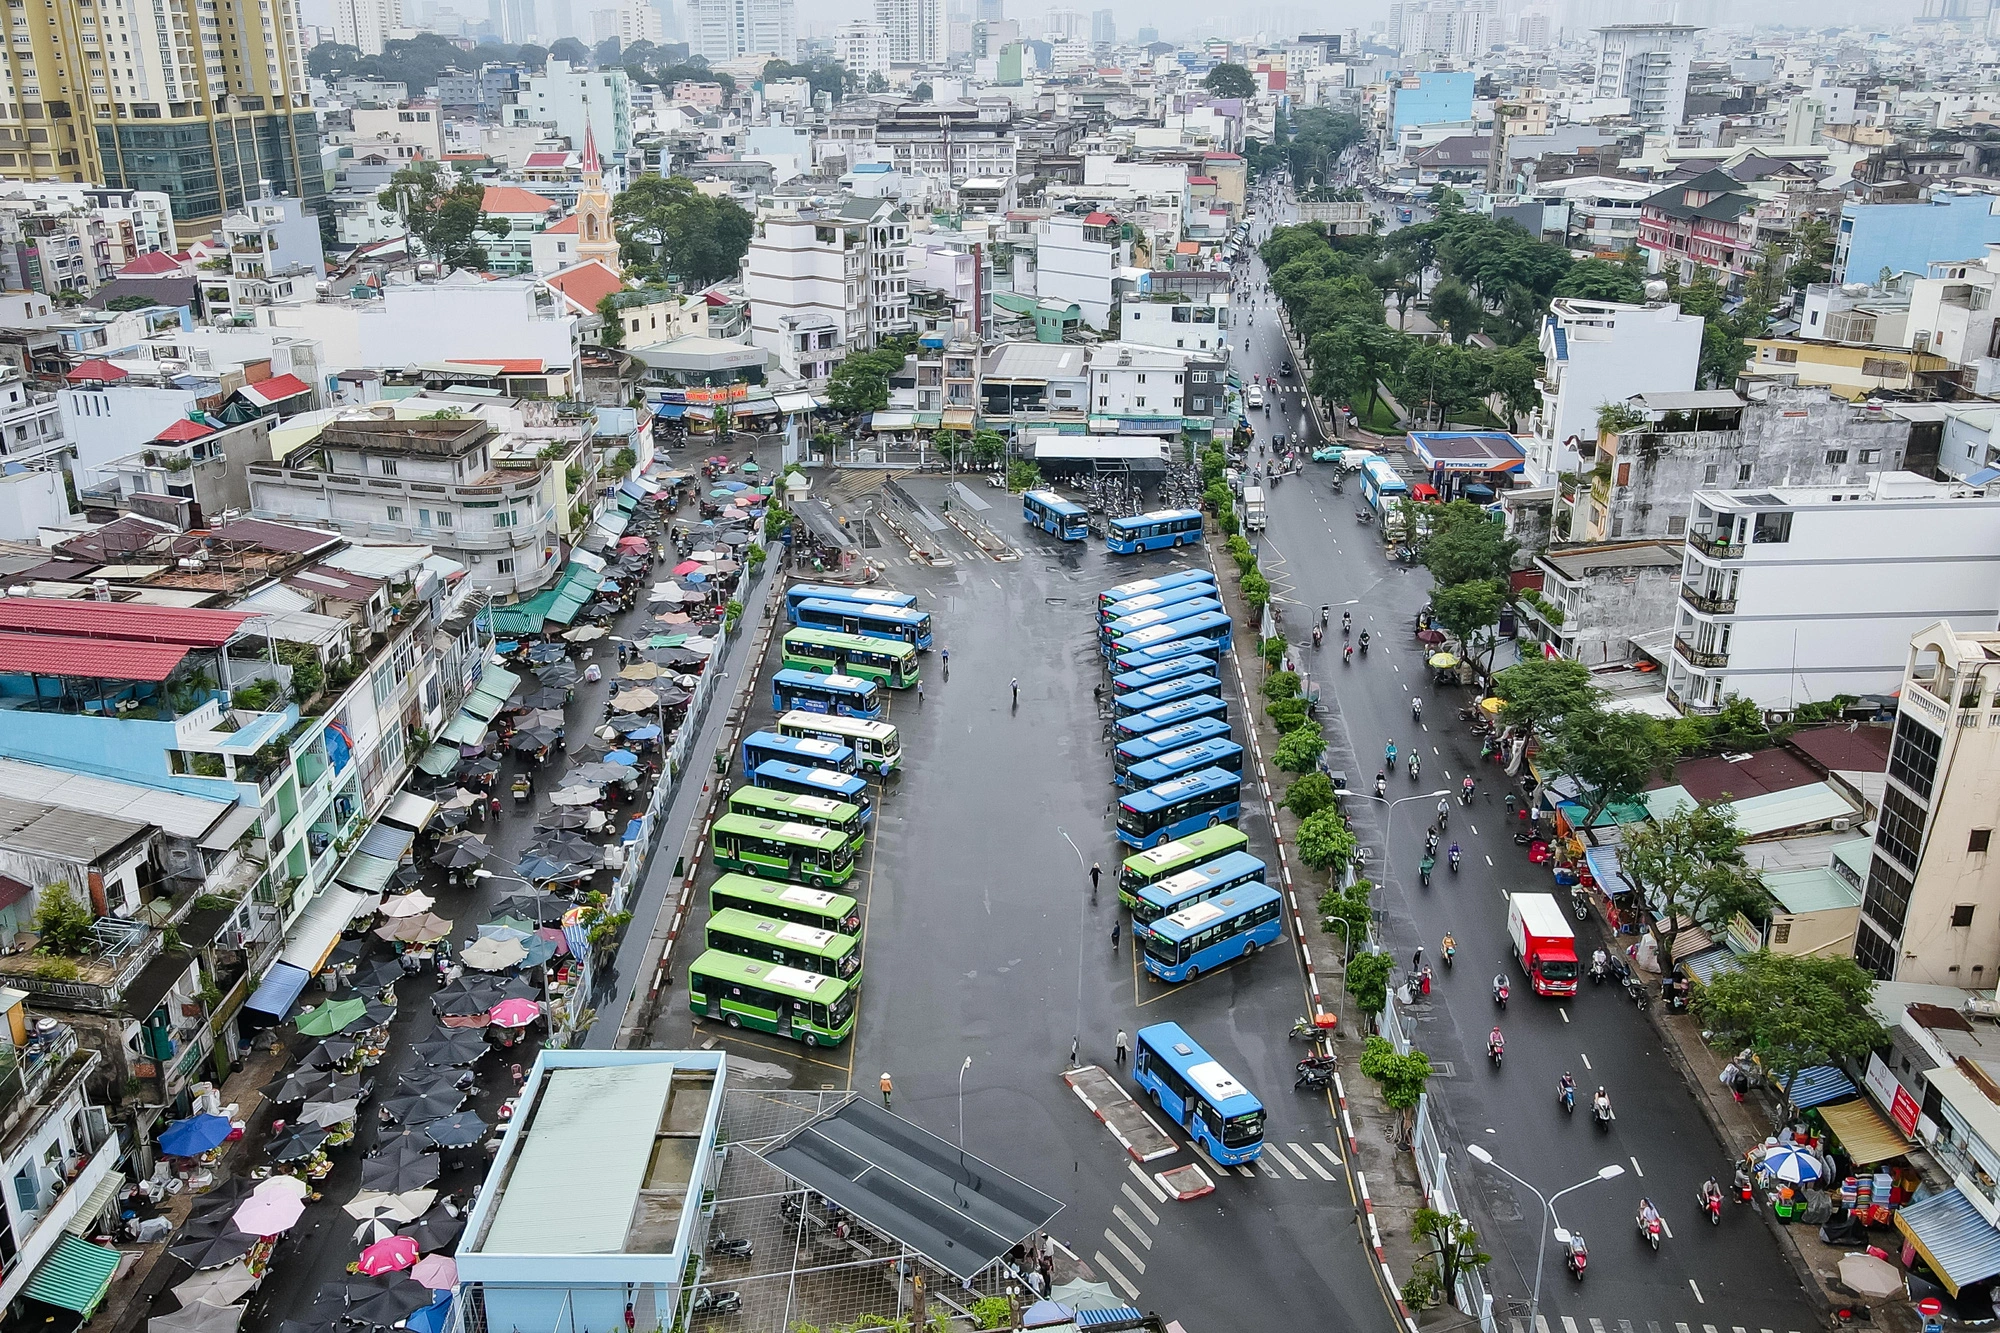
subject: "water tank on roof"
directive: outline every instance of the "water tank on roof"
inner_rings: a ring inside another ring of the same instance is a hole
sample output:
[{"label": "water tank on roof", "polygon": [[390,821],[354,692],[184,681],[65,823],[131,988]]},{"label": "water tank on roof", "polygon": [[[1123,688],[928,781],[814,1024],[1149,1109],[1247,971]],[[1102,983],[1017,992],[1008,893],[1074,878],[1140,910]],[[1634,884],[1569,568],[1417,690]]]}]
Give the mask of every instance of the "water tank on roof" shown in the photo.
[{"label": "water tank on roof", "polygon": [[1669,289],[1665,281],[1656,278],[1648,280],[1643,287],[1646,302],[1656,304],[1666,301]]}]

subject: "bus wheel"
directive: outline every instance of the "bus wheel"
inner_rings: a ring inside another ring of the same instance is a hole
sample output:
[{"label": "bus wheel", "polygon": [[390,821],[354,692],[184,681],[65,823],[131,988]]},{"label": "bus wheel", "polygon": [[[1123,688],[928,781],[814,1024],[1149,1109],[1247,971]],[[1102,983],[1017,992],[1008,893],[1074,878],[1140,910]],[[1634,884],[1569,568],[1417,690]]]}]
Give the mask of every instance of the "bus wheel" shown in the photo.
[{"label": "bus wheel", "polygon": [[740,1029],[742,1025],[741,1017],[731,1012],[726,1018],[727,1025],[733,1029]]},{"label": "bus wheel", "polygon": [[815,1034],[809,1032],[804,1035],[803,1040],[804,1044],[808,1047],[816,1047],[820,1044]]},{"label": "bus wheel", "polygon": [[1200,968],[1191,966],[1188,971],[1184,980],[1187,983],[1192,983],[1198,980],[1200,975]]},{"label": "bus wheel", "polygon": [[1252,940],[1246,944],[1245,953],[1246,958],[1253,957],[1258,954],[1262,946],[1259,942]]},{"label": "bus wheel", "polygon": [[1218,826],[1220,822],[1218,815],[1212,814],[1208,817],[1207,827],[1212,829]]}]

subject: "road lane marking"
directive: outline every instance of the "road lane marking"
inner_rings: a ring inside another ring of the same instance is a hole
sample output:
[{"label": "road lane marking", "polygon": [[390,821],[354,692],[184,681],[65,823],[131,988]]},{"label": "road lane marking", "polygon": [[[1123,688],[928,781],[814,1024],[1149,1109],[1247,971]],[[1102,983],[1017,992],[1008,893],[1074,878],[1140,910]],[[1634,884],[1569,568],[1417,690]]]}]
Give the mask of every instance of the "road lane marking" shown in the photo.
[{"label": "road lane marking", "polygon": [[[1264,1176],[1270,1179],[1281,1179],[1278,1173],[1273,1169],[1265,1156],[1260,1154],[1255,1160],[1255,1165]],[[1248,1167],[1244,1167],[1243,1169],[1248,1175]],[[1294,1175],[1299,1174],[1293,1168]]]},{"label": "road lane marking", "polygon": [[1309,1169],[1315,1173],[1324,1181],[1331,1183],[1335,1178],[1320,1165],[1304,1146],[1295,1143],[1287,1145],[1291,1150]]},{"label": "road lane marking", "polygon": [[[1238,1166],[1234,1168],[1241,1177],[1254,1179],[1257,1173],[1252,1171],[1249,1166]],[[1275,1179],[1275,1173],[1271,1173]]]},{"label": "road lane marking", "polygon": [[1468,826],[1472,834],[1476,836],[1478,833],[1477,826],[1469,821]]},{"label": "road lane marking", "polygon": [[1136,1300],[1139,1294],[1136,1286],[1119,1271],[1100,1250],[1094,1253],[1093,1259],[1130,1299]]},{"label": "road lane marking", "polygon": [[1580,1057],[1584,1066],[1587,1070],[1591,1070],[1593,1067],[1586,1053],[1580,1053]]},{"label": "road lane marking", "polygon": [[1264,1160],[1268,1156],[1275,1156],[1277,1163],[1281,1166],[1296,1180],[1306,1180],[1305,1175],[1290,1160],[1281,1150],[1274,1153],[1261,1156],[1259,1160]]},{"label": "road lane marking", "polygon": [[1493,867],[1494,863],[1490,855],[1486,855],[1484,859],[1489,867]]},{"label": "road lane marking", "polygon": [[1558,1012],[1561,1016],[1564,1023],[1567,1024],[1571,1021],[1566,1009],[1559,1006]]},{"label": "road lane marking", "polygon": [[1644,1178],[1644,1173],[1635,1155],[1630,1158],[1635,1174],[1640,1178]]},{"label": "road lane marking", "polygon": [[[1146,1217],[1150,1223],[1157,1226],[1161,1218],[1144,1201],[1129,1183],[1121,1183],[1122,1191],[1126,1197],[1142,1215]],[[1164,1198],[1155,1198],[1159,1202],[1164,1202]]]},{"label": "road lane marking", "polygon": [[1674,1238],[1671,1228],[1663,1215],[1661,1221],[1663,1232],[1666,1239],[1671,1240]]},{"label": "road lane marking", "polygon": [[1336,1167],[1340,1167],[1344,1165],[1343,1161],[1327,1144],[1315,1142],[1314,1146]]},{"label": "road lane marking", "polygon": [[1120,1206],[1114,1204],[1113,1215],[1128,1228],[1136,1239],[1149,1251],[1153,1246],[1153,1241],[1149,1234]]},{"label": "road lane marking", "polygon": [[1574,1317],[1562,1316],[1562,1322],[1565,1333],[1578,1333],[1578,1328]]},{"label": "road lane marking", "polygon": [[1143,1188],[1153,1195],[1156,1202],[1162,1203],[1166,1202],[1166,1193],[1154,1180],[1139,1168],[1137,1164],[1128,1158],[1127,1164],[1128,1168]]},{"label": "road lane marking", "polygon": [[1705,1300],[1698,1285],[1694,1279],[1690,1276],[1689,1284],[1698,1303],[1705,1304]]},{"label": "road lane marking", "polygon": [[1139,1276],[1143,1276],[1146,1268],[1144,1261],[1126,1244],[1119,1234],[1107,1227],[1103,1233],[1106,1240],[1128,1261]]}]

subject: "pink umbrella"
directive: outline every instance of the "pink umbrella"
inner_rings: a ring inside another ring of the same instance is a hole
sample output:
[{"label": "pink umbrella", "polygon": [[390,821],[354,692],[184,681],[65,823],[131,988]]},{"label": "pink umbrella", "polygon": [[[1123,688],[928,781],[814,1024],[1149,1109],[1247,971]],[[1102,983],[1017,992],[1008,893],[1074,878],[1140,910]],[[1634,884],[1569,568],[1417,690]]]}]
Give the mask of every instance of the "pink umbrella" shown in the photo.
[{"label": "pink umbrella", "polygon": [[554,927],[542,927],[537,929],[535,933],[537,937],[550,941],[555,947],[557,955],[567,955],[570,951],[567,939],[560,930]]},{"label": "pink umbrella", "polygon": [[677,564],[671,572],[676,577],[681,577],[698,570],[700,566],[699,562],[688,560]]},{"label": "pink umbrella", "polygon": [[283,1192],[267,1195],[253,1194],[236,1209],[231,1220],[239,1231],[259,1237],[279,1234],[297,1224],[304,1210],[304,1200]]},{"label": "pink umbrella", "polygon": [[489,1011],[489,1017],[493,1023],[501,1027],[514,1028],[524,1027],[540,1018],[540,1006],[534,1001],[518,998],[511,998],[502,1001]]},{"label": "pink umbrella", "polygon": [[448,1255],[434,1254],[425,1257],[412,1268],[411,1277],[426,1287],[435,1290],[450,1290],[457,1285],[458,1278],[455,1260]]},{"label": "pink umbrella", "polygon": [[358,1263],[358,1273],[367,1276],[377,1276],[409,1268],[417,1262],[420,1254],[418,1242],[410,1237],[397,1235],[375,1242],[361,1252]]}]

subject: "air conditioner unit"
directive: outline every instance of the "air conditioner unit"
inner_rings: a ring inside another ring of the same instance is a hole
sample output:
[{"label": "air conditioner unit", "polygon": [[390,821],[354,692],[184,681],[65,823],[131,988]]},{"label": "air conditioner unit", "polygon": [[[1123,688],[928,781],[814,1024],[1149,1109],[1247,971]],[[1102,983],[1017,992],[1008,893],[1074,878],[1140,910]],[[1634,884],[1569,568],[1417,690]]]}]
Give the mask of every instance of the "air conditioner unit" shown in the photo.
[{"label": "air conditioner unit", "polygon": [[1841,817],[1833,820],[1831,824],[1832,832],[1848,832],[1852,827],[1852,820],[1847,817]]}]

